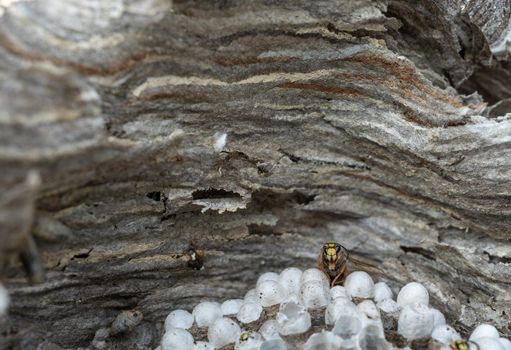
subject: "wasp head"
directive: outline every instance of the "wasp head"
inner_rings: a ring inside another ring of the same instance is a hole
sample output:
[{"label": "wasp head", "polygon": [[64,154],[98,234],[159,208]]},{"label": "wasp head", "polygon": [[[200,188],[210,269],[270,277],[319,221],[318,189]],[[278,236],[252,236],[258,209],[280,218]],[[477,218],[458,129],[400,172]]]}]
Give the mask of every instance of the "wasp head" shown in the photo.
[{"label": "wasp head", "polygon": [[323,245],[322,256],[323,265],[326,270],[331,273],[335,273],[339,272],[346,262],[347,262],[348,254],[347,250],[341,245],[337,243],[326,243]]}]

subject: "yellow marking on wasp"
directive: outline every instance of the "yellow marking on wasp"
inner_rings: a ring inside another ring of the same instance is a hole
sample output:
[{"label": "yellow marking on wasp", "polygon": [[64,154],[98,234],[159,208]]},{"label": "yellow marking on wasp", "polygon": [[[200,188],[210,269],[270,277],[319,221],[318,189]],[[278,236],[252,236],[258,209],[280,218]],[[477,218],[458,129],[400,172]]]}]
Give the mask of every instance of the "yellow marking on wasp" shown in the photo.
[{"label": "yellow marking on wasp", "polygon": [[332,256],[336,255],[336,249],[334,248],[328,248],[327,251],[327,255]]}]

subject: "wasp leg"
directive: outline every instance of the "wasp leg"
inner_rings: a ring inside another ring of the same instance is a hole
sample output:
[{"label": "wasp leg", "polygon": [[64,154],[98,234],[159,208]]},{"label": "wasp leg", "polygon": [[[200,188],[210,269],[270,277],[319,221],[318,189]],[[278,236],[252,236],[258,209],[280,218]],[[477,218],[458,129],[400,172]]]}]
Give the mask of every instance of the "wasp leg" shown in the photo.
[{"label": "wasp leg", "polygon": [[20,259],[28,275],[29,279],[32,284],[38,284],[44,282],[44,271],[36,245],[33,237],[29,235],[23,248],[20,253]]},{"label": "wasp leg", "polygon": [[[343,285],[344,282],[349,274],[347,267],[343,267],[345,268],[332,280],[330,287],[334,287],[336,284]],[[343,276],[342,277],[342,278],[339,277]]]},{"label": "wasp leg", "polygon": [[342,273],[343,275],[343,281],[345,281],[349,274],[348,268],[346,267],[345,267]]}]

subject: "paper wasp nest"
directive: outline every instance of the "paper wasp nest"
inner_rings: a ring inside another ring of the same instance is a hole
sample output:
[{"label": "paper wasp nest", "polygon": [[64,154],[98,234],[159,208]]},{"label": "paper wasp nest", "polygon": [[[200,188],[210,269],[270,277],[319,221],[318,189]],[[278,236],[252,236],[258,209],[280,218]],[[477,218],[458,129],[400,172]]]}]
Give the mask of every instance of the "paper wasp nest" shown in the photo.
[{"label": "paper wasp nest", "polygon": [[[310,350],[325,349],[338,350],[343,349],[358,350],[367,349],[390,350],[406,349],[417,340],[434,350],[450,350],[452,341],[462,341],[459,333],[446,322],[445,316],[438,310],[429,306],[429,292],[422,284],[415,282],[408,283],[397,293],[397,302],[392,299],[394,294],[391,288],[384,282],[375,283],[367,273],[358,271],[352,272],[347,278],[344,286],[330,287],[324,274],[315,268],[302,271],[295,268],[288,268],[279,273],[269,272],[260,276],[254,289],[249,290],[243,299],[232,299],[224,301],[222,305],[215,302],[202,302],[195,307],[192,314],[184,310],[176,310],[170,313],[165,322],[165,333],[162,339],[161,350],[176,349],[218,349],[251,350],[284,350],[297,349]],[[491,325],[484,324],[475,328],[467,343],[468,350],[511,350],[511,343],[508,339],[500,338],[497,329]],[[391,343],[399,340],[399,347]]]}]

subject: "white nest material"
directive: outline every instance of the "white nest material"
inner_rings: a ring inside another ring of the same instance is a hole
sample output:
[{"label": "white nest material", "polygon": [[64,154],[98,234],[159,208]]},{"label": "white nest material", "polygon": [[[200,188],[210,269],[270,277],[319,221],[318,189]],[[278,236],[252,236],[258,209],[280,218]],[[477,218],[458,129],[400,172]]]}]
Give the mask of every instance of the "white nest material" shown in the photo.
[{"label": "white nest material", "polygon": [[244,303],[237,314],[237,319],[242,323],[250,323],[258,320],[260,317],[263,310],[262,306],[260,304],[252,302],[247,302],[249,303]]},{"label": "white nest material", "polygon": [[257,283],[256,290],[257,296],[258,294],[259,301],[262,306],[266,307],[274,305],[279,304],[284,301],[286,294],[284,290],[279,282],[274,280],[264,280]]},{"label": "white nest material", "polygon": [[498,338],[488,337],[483,337],[472,340],[478,346],[478,350],[504,350],[504,348]]},{"label": "white nest material", "polygon": [[189,329],[193,324],[194,318],[192,314],[185,310],[178,309],[171,312],[167,317],[164,324],[165,330],[173,328]]},{"label": "white nest material", "polygon": [[386,313],[391,314],[397,313],[399,309],[396,301],[389,299],[385,300],[384,300],[377,303],[377,307],[381,310]]},{"label": "white nest material", "polygon": [[261,345],[264,341],[262,335],[257,332],[244,332],[238,339],[236,342],[235,346],[235,350],[259,350]]},{"label": "white nest material", "polygon": [[478,326],[477,326],[472,333],[468,339],[472,341],[475,340],[479,338],[487,337],[492,338],[499,338],[499,334],[497,329],[493,326],[488,324],[482,324]]},{"label": "white nest material", "polygon": [[251,289],[245,294],[243,301],[244,299],[244,303],[259,303],[260,301],[259,296],[258,298],[257,292],[255,288]]},{"label": "white nest material", "polygon": [[397,303],[399,308],[404,308],[406,305],[411,304],[419,303],[428,306],[429,304],[429,294],[426,288],[422,284],[415,282],[411,282],[406,285],[402,288],[398,294],[397,299]]},{"label": "white nest material", "polygon": [[244,302],[244,300],[242,299],[231,299],[224,301],[221,305],[222,314],[225,316],[228,315],[234,315],[238,313],[240,309]]},{"label": "white nest material", "polygon": [[293,301],[282,304],[276,317],[277,325],[278,332],[284,336],[288,335],[299,334],[306,332],[311,326],[311,316],[307,311],[305,307]]},{"label": "white nest material", "polygon": [[8,310],[9,302],[10,301],[8,292],[2,284],[0,284],[0,316],[4,315],[7,311]]},{"label": "white nest material", "polygon": [[330,291],[331,300],[334,300],[338,298],[343,298],[348,299],[350,298],[346,290],[343,286],[335,286],[331,288]]},{"label": "white nest material", "polygon": [[281,339],[278,329],[278,324],[276,320],[271,319],[264,322],[259,331],[265,340],[277,339]]},{"label": "white nest material", "polygon": [[194,350],[214,350],[215,348],[211,343],[203,341],[197,341],[195,345]]},{"label": "white nest material", "polygon": [[187,331],[183,329],[179,328],[171,328],[166,331],[162,339],[161,346],[161,350],[173,350],[177,349],[188,350],[194,350],[194,340],[192,335]]},{"label": "white nest material", "polygon": [[286,295],[298,294],[300,289],[300,283],[302,272],[300,269],[293,267],[287,268],[282,271],[278,279],[278,281],[282,287]]},{"label": "white nest material", "polygon": [[432,331],[434,323],[434,317],[432,312],[426,305],[419,303],[407,304],[403,309],[400,314],[398,322],[398,333],[407,339],[410,340],[425,338],[429,337]]},{"label": "white nest material", "polygon": [[434,328],[431,334],[431,338],[439,342],[447,345],[456,340],[460,340],[461,338],[460,334],[453,328],[451,326],[447,325],[443,324],[445,325],[441,325]]},{"label": "white nest material", "polygon": [[374,285],[374,300],[376,303],[381,302],[387,300],[391,300],[393,297],[393,293],[389,286],[384,282],[379,282]]},{"label": "white nest material", "polygon": [[301,276],[300,280],[300,284],[302,287],[305,283],[313,281],[317,281],[322,283],[329,287],[329,282],[326,276],[323,272],[316,268],[312,268],[304,271]]},{"label": "white nest material", "polygon": [[215,152],[219,153],[220,152],[223,150],[227,142],[227,134],[225,133],[215,133],[214,138],[214,148]]},{"label": "white nest material", "polygon": [[[211,350],[234,345],[234,350],[287,350],[292,349],[311,350],[315,349],[331,350],[348,349],[352,350],[373,349],[388,350],[397,349],[385,339],[385,329],[397,322],[397,329],[392,329],[410,342],[417,339],[432,339],[435,348],[449,350],[453,341],[461,339],[460,334],[446,323],[446,318],[439,310],[429,307],[429,291],[420,283],[412,282],[402,287],[394,301],[392,289],[384,282],[375,283],[367,273],[359,271],[352,272],[347,278],[343,286],[330,287],[328,278],[323,272],[315,268],[304,270],[290,267],[280,273],[268,272],[260,276],[255,287],[247,292],[243,299],[229,299],[220,304],[216,302],[202,302],[194,308],[192,314],[185,310],[174,310],[165,318],[165,332],[159,350],[179,349],[186,350]],[[469,340],[469,350],[511,350],[511,341],[500,336],[496,328],[488,324],[481,324],[473,330]],[[285,340],[289,336],[307,333],[311,328],[312,323],[319,332],[312,334],[304,344],[290,344]],[[187,328],[197,332],[197,328],[207,327],[208,341],[195,341]],[[316,326],[324,316],[324,327]],[[2,290],[0,286],[0,313],[2,304]],[[194,321],[198,327],[192,327]]]},{"label": "white nest material", "polygon": [[301,285],[299,294],[302,304],[308,308],[318,308],[326,306],[330,300],[329,289],[328,285],[319,280],[312,280],[306,282]]},{"label": "white nest material", "polygon": [[325,325],[333,325],[338,320],[340,316],[345,315],[354,315],[360,313],[356,306],[351,300],[343,298],[337,298],[330,303],[327,307],[325,313]]},{"label": "white nest material", "polygon": [[348,275],[344,284],[347,292],[351,297],[366,298],[372,298],[374,295],[374,283],[371,277],[366,272],[360,271],[355,271]]},{"label": "white nest material", "polygon": [[236,342],[240,336],[241,332],[239,325],[232,320],[225,317],[221,317],[216,320],[208,329],[208,339],[211,344],[216,348],[220,348],[228,344]]},{"label": "white nest material", "polygon": [[222,316],[222,312],[220,303],[214,302],[210,302],[206,301],[200,303],[194,308],[192,313],[196,322],[197,326],[202,327],[206,327],[211,325],[214,321]]}]

